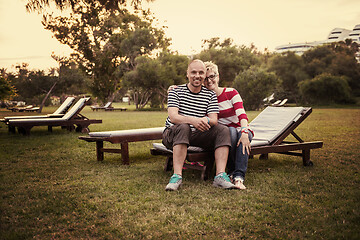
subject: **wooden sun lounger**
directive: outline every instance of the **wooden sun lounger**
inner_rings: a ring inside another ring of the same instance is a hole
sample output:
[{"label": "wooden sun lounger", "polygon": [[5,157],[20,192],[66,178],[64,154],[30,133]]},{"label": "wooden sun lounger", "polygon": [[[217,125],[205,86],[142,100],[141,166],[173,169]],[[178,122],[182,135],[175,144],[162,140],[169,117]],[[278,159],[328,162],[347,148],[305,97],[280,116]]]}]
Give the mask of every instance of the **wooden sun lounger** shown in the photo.
[{"label": "wooden sun lounger", "polygon": [[106,111],[117,111],[115,110],[126,111],[127,109],[128,108],[119,107],[117,108],[113,107],[109,107],[104,110]]},{"label": "wooden sun lounger", "polygon": [[[19,133],[26,135],[30,135],[30,130],[35,126],[48,126],[48,131],[52,132],[52,127],[56,126],[60,126],[67,129],[71,131],[74,129],[79,132],[89,132],[88,125],[96,123],[102,123],[102,120],[89,119],[84,116],[80,114],[81,110],[83,109],[90,98],[81,98],[65,115],[60,118],[54,118],[50,117],[46,118],[30,119],[20,119],[10,120],[5,123],[9,126],[9,131],[14,133],[16,127]],[[77,126],[75,129],[75,125]]]},{"label": "wooden sun lounger", "polygon": [[[149,128],[126,130],[98,132],[93,132],[89,133],[89,136],[80,136],[79,139],[89,142],[96,142],[97,161],[104,161],[104,152],[115,153],[120,153],[122,157],[122,163],[129,166],[129,153],[128,142],[133,142],[155,140],[161,140],[164,127],[158,127],[156,128]],[[184,164],[184,167],[191,169],[202,170],[202,178],[205,179],[208,177],[207,169],[212,169],[212,165],[214,162],[213,156],[213,152],[203,152],[192,155],[191,153],[198,151],[201,148],[191,147],[189,149],[189,153],[187,158],[188,162]],[[169,157],[165,165],[165,170],[170,170],[172,166],[172,152],[168,150],[161,144],[165,150],[163,154],[171,156],[171,158]],[[120,148],[104,148],[104,142],[109,142],[113,144],[120,144]],[[195,161],[200,156],[206,160],[205,167],[199,164]],[[158,155],[155,151],[151,154]],[[194,160],[192,156],[197,156]],[[190,163],[194,161],[194,164]]]},{"label": "wooden sun lounger", "polygon": [[101,110],[105,110],[110,107],[111,107],[112,102],[108,102],[103,106],[98,106],[94,105],[89,107],[94,111],[97,110],[95,111]]},{"label": "wooden sun lounger", "polygon": [[10,108],[8,109],[14,112],[23,112],[27,110],[27,109],[31,109],[35,106],[31,105],[27,105],[29,106],[21,107],[16,107]]},{"label": "wooden sun lounger", "polygon": [[52,114],[42,115],[23,116],[15,116],[3,117],[5,118],[0,120],[2,122],[6,122],[10,120],[23,119],[29,119],[48,118],[50,117],[55,118],[59,118],[63,117],[73,103],[75,99],[74,97],[68,97]]},{"label": "wooden sun lounger", "polygon": [[[269,153],[275,153],[284,154],[302,157],[304,167],[305,166],[312,166],[313,163],[310,159],[310,149],[322,148],[323,142],[319,141],[305,142],[294,132],[297,126],[301,124],[311,113],[313,109],[298,107],[293,108],[279,107],[268,107],[263,111],[250,123],[250,128],[256,133],[251,143],[251,151],[250,155],[254,155],[261,154],[261,158],[267,158]],[[190,162],[204,162],[204,166],[201,170],[203,179],[207,178],[206,174],[209,174],[214,163],[209,163],[209,156],[214,156],[198,147],[197,151],[189,152],[188,151],[187,158]],[[167,155],[165,170],[170,170],[172,162],[172,154],[171,150],[165,148],[162,144],[154,143],[154,148],[150,150],[153,155]],[[284,140],[290,135],[293,135],[298,142],[289,142]]]},{"label": "wooden sun lounger", "polygon": [[[89,136],[80,136],[79,139],[84,140],[88,142],[96,142],[96,146],[97,160],[102,162],[104,158],[104,152],[116,153],[120,153],[122,157],[122,163],[128,166],[129,162],[129,154],[128,143],[133,142],[153,140],[157,140],[162,139],[162,133],[165,127],[158,127],[156,128],[149,128],[126,130],[113,131],[101,132],[93,132],[89,133]],[[120,144],[120,149],[116,148],[104,148],[104,141],[109,142],[113,144]]]}]

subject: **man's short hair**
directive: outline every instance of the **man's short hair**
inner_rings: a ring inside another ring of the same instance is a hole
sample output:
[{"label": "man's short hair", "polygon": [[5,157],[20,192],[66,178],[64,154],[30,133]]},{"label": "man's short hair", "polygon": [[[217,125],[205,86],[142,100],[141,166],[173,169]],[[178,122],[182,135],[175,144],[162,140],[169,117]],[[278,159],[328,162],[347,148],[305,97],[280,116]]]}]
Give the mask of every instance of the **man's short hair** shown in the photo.
[{"label": "man's short hair", "polygon": [[199,62],[203,64],[206,70],[206,68],[205,64],[202,60],[198,59],[195,59],[191,61],[188,65],[188,69],[186,70],[189,70],[190,65],[195,62]]}]

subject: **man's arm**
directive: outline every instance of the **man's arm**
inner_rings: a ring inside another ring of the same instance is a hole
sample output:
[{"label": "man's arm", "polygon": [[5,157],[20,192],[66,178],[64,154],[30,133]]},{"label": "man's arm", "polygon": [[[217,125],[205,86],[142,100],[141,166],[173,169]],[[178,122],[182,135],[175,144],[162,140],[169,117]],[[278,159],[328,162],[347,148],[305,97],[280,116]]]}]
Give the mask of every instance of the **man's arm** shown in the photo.
[{"label": "man's arm", "polygon": [[[217,124],[217,115],[218,114],[214,113],[209,114],[209,117],[196,118],[197,117],[186,116],[180,115],[178,112],[179,109],[175,107],[168,107],[168,115],[170,119],[171,122],[175,124],[179,124],[184,123],[193,125],[195,128],[201,131],[205,131],[209,130],[212,126]],[[209,118],[209,122],[208,124],[208,119]]]}]

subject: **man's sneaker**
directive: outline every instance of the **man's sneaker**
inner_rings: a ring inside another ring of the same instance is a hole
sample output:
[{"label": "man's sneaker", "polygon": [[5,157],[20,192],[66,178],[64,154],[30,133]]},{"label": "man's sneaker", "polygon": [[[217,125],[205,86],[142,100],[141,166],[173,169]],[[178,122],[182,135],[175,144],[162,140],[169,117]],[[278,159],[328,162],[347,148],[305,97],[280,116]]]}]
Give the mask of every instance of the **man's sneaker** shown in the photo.
[{"label": "man's sneaker", "polygon": [[174,191],[178,190],[180,186],[182,183],[182,178],[181,176],[177,174],[173,174],[171,178],[170,179],[170,180],[165,189],[167,191]]},{"label": "man's sneaker", "polygon": [[235,184],[236,188],[243,190],[247,189],[246,188],[244,184],[243,185],[244,180],[243,179],[239,177],[235,177],[234,182],[234,186]]},{"label": "man's sneaker", "polygon": [[213,186],[222,188],[227,189],[232,189],[236,188],[234,184],[231,183],[230,179],[227,174],[223,172],[224,173],[220,173],[214,177]]}]

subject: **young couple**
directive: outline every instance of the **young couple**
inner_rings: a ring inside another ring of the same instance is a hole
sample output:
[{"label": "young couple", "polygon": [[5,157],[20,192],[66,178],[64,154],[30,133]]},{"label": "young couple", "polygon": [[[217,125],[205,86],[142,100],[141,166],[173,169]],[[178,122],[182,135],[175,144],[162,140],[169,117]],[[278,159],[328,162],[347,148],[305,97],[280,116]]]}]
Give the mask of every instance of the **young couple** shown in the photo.
[{"label": "young couple", "polygon": [[[182,183],[182,171],[187,152],[187,148],[189,145],[201,147],[208,150],[215,150],[216,175],[213,184],[214,186],[226,189],[246,189],[244,183],[248,162],[248,158],[250,151],[250,143],[254,133],[248,127],[248,119],[243,106],[242,100],[238,92],[232,88],[223,88],[219,87],[219,76],[218,67],[214,64],[210,62],[205,63],[200,60],[193,60],[188,66],[187,73],[188,83],[176,87],[170,90],[168,97],[168,117],[165,124],[166,128],[163,133],[163,144],[168,148],[173,150],[173,161],[174,173],[170,179],[169,183],[165,190],[172,191],[178,190]],[[227,166],[231,178],[224,172]]]}]

